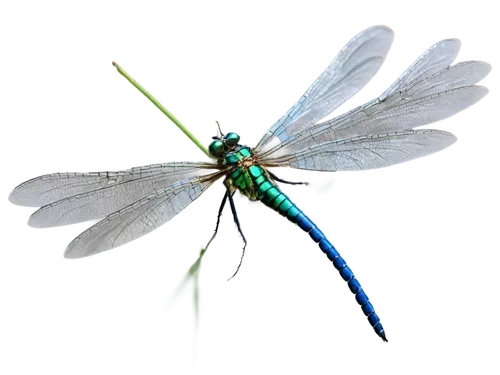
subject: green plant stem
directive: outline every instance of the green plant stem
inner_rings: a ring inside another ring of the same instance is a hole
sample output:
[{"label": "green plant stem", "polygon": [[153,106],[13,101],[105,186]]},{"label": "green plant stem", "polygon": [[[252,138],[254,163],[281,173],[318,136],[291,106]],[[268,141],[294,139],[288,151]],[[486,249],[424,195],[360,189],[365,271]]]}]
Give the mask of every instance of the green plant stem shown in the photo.
[{"label": "green plant stem", "polygon": [[120,64],[117,60],[113,59],[112,64],[114,69],[123,79],[126,82],[136,90],[153,108],[157,110],[181,132],[191,143],[195,148],[208,158],[211,159],[210,154],[207,147],[196,134],[193,133],[189,127],[180,120],[171,109],[161,102],[161,100],[154,96],[152,92],[141,83]]}]

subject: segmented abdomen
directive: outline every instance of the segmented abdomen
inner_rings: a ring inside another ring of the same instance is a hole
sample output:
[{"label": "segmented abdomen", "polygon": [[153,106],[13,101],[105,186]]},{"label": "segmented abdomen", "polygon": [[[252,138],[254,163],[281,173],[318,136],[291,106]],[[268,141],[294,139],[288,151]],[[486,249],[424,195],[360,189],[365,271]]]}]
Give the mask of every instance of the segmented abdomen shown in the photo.
[{"label": "segmented abdomen", "polygon": [[378,336],[387,341],[385,332],[373,307],[358,281],[351,270],[332,244],[328,241],[326,237],[312,221],[269,179],[265,171],[257,165],[252,165],[248,170],[258,197],[265,205],[271,208],[292,222],[296,224],[303,230],[308,233],[313,240],[327,256],[339,272],[341,276],[348,284],[350,290],[355,296],[356,300],[360,305],[370,324],[374,329]]}]

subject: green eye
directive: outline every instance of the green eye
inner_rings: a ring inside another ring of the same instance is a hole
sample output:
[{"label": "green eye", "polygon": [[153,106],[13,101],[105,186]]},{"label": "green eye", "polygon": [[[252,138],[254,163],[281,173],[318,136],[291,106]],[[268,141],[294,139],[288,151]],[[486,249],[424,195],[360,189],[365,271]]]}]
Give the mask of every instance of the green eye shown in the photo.
[{"label": "green eye", "polygon": [[220,140],[216,140],[212,142],[211,142],[209,146],[209,152],[212,156],[217,157],[221,154],[224,149],[224,143]]},{"label": "green eye", "polygon": [[238,134],[234,133],[229,133],[225,136],[226,142],[229,145],[234,145],[238,143],[240,139],[240,137]]}]

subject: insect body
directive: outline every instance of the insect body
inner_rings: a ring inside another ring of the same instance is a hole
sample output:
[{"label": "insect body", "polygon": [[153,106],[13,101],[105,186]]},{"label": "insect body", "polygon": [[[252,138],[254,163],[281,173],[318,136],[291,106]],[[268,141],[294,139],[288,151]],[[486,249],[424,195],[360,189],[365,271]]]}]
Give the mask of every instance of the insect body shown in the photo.
[{"label": "insect body", "polygon": [[[226,145],[223,149],[218,142],[226,143],[226,136],[221,139],[212,142],[209,148],[213,156],[218,157],[220,162],[226,165],[232,166],[224,182],[230,194],[236,189],[251,200],[259,200],[267,206],[297,225],[308,234],[333,263],[334,267],[338,270],[342,278],[347,282],[349,287],[375,331],[383,340],[387,341],[385,332],[375,311],[367,296],[362,289],[360,284],[344,260],[322,232],[279,188],[265,168],[259,165],[250,148],[246,146],[237,145]],[[241,232],[236,215],[235,219]],[[228,133],[230,137],[236,133]]]},{"label": "insect body", "polygon": [[[216,183],[222,181],[231,192],[236,191],[250,202],[259,201],[305,232],[318,246],[344,281],[373,329],[383,342],[388,342],[387,334],[377,309],[351,267],[322,229],[283,191],[272,180],[281,181],[273,170],[286,168],[314,173],[362,173],[387,169],[441,153],[453,147],[460,139],[448,129],[435,126],[468,110],[482,102],[492,92],[483,84],[495,67],[484,59],[458,59],[462,51],[462,41],[454,37],[445,37],[433,43],[399,74],[393,82],[377,97],[335,113],[364,89],[379,71],[394,45],[394,31],[389,25],[373,24],[357,33],[337,51],[334,57],[292,105],[270,125],[254,146],[242,145],[240,135],[234,131],[227,132],[206,146],[179,120],[117,62],[113,62],[114,69],[184,134],[208,159],[203,161],[187,160],[171,160],[131,166],[127,169],[83,171],[59,171],[23,182],[9,193],[9,204],[19,208],[37,209],[26,219],[26,225],[33,230],[48,230],[86,223],[90,225],[64,248],[63,257],[66,261],[86,260],[126,246],[146,237],[174,219]],[[197,338],[201,313],[199,287],[203,250],[168,297],[165,308],[168,312],[190,290],[197,299],[193,306],[193,338]],[[331,185],[320,182],[308,185],[318,192],[331,191]],[[232,211],[236,218],[237,207],[232,199]]]}]

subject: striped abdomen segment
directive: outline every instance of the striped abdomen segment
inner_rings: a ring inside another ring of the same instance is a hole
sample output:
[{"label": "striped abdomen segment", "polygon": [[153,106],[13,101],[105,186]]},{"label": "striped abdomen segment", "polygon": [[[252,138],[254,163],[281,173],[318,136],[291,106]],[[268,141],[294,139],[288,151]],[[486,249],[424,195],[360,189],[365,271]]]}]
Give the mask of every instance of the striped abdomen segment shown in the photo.
[{"label": "striped abdomen segment", "polygon": [[319,229],[285,194],[281,192],[277,186],[269,180],[260,167],[256,166],[252,166],[249,170],[253,180],[257,182],[260,177],[265,177],[256,188],[259,193],[260,199],[265,205],[273,209],[308,233],[313,240],[318,244],[320,248],[327,256],[339,272],[341,276],[348,284],[350,290],[355,296],[356,300],[361,307],[369,322],[374,329],[378,336],[387,341],[385,332],[375,311],[367,296],[353,273],[344,260],[333,246]]}]

